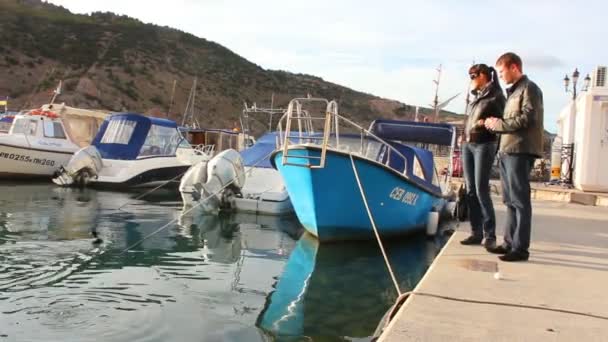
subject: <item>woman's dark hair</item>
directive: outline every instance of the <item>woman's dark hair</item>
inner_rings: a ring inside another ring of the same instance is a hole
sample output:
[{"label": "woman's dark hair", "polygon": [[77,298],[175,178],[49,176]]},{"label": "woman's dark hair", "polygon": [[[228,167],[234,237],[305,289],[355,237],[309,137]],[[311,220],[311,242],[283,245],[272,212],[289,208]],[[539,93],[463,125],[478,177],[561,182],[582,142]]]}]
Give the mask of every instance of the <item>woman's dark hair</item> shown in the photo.
[{"label": "woman's dark hair", "polygon": [[493,83],[493,87],[498,87],[498,89],[501,89],[498,77],[498,74],[494,68],[489,66],[485,64],[475,64],[469,68],[469,75],[476,74],[474,75],[484,74],[488,80],[488,81]]}]

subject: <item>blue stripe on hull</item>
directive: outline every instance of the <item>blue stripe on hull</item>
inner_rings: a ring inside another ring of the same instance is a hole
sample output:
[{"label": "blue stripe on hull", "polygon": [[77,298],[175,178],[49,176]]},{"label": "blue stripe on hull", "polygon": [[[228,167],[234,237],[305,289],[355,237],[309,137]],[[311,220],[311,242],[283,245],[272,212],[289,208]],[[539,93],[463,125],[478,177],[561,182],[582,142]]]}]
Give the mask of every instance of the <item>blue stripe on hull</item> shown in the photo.
[{"label": "blue stripe on hull", "polygon": [[[368,239],[373,237],[373,231],[355,177],[349,155],[328,150],[324,168],[316,169],[282,164],[282,151],[274,154],[274,161],[283,178],[297,216],[304,227],[321,241]],[[426,224],[429,212],[439,199],[406,179],[388,170],[383,166],[353,156],[369,205],[377,227],[382,235],[394,235],[407,233],[420,228]],[[290,156],[320,156],[320,150],[312,148],[299,147],[289,150],[289,163],[309,164],[309,159]]]}]

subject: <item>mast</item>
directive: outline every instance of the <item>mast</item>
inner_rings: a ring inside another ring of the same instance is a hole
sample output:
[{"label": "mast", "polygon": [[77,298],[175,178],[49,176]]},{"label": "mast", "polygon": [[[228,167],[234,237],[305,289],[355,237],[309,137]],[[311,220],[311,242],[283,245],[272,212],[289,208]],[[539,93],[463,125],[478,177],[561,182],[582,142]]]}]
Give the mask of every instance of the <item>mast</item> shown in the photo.
[{"label": "mast", "polygon": [[195,77],[193,83],[193,85],[190,91],[188,99],[185,110],[184,111],[182,122],[182,126],[184,126],[189,115],[192,119],[194,129],[194,108],[196,89],[197,81],[197,77]]},{"label": "mast", "polygon": [[[470,83],[471,82],[467,83],[466,95],[465,102],[465,107],[464,114],[467,115],[470,102],[470,92],[471,94],[470,87]],[[475,65],[475,60],[473,60],[471,66]]]},{"label": "mast", "polygon": [[435,119],[434,117],[434,122],[438,122],[439,114],[439,104],[438,93],[441,75],[442,70],[442,66],[441,63],[437,69],[437,79],[432,81],[435,83],[435,94],[433,103],[434,113]]},{"label": "mast", "polygon": [[170,112],[171,112],[174,100],[174,96],[176,87],[176,79],[174,79],[171,95],[169,107],[167,111],[166,116],[168,119],[170,116]]}]

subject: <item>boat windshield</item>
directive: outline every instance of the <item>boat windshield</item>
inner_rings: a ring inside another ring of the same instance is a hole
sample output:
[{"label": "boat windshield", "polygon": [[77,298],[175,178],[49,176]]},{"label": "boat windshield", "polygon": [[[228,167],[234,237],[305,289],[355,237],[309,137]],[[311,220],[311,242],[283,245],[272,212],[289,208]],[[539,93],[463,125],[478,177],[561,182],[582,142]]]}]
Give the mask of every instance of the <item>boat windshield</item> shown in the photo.
[{"label": "boat windshield", "polygon": [[128,120],[113,120],[109,122],[109,123],[102,137],[100,142],[104,144],[121,144],[128,145],[137,124],[137,122]]},{"label": "boat windshield", "polygon": [[175,155],[177,149],[183,138],[178,130],[174,127],[167,127],[153,124],[150,129],[138,157],[161,156]]},{"label": "boat windshield", "polygon": [[56,121],[44,120],[43,123],[43,132],[45,137],[47,138],[62,139],[66,139],[66,136],[63,127],[61,123]]},{"label": "boat windshield", "polygon": [[11,134],[22,134],[26,135],[35,136],[36,135],[37,125],[39,120],[32,118],[22,117],[20,118],[15,118],[11,130]]}]

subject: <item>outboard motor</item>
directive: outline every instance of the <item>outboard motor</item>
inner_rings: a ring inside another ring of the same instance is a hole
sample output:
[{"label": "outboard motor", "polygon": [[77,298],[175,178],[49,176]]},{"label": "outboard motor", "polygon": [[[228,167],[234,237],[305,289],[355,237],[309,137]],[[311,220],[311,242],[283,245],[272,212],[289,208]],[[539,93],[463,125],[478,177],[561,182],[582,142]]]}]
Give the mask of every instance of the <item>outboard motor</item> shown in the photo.
[{"label": "outboard motor", "polygon": [[97,177],[99,170],[103,167],[102,158],[97,149],[91,145],[77,151],[72,157],[65,168],[61,166],[53,180],[54,183],[61,186],[68,186],[75,185],[84,186],[88,184],[91,178]]},{"label": "outboard motor", "polygon": [[230,149],[221,152],[210,160],[198,162],[189,169],[182,178],[179,188],[184,204],[184,210],[187,210],[197,205],[203,213],[214,213],[225,207],[229,206],[231,197],[240,195],[240,189],[244,186],[245,178],[245,172],[241,155],[235,149]]}]

